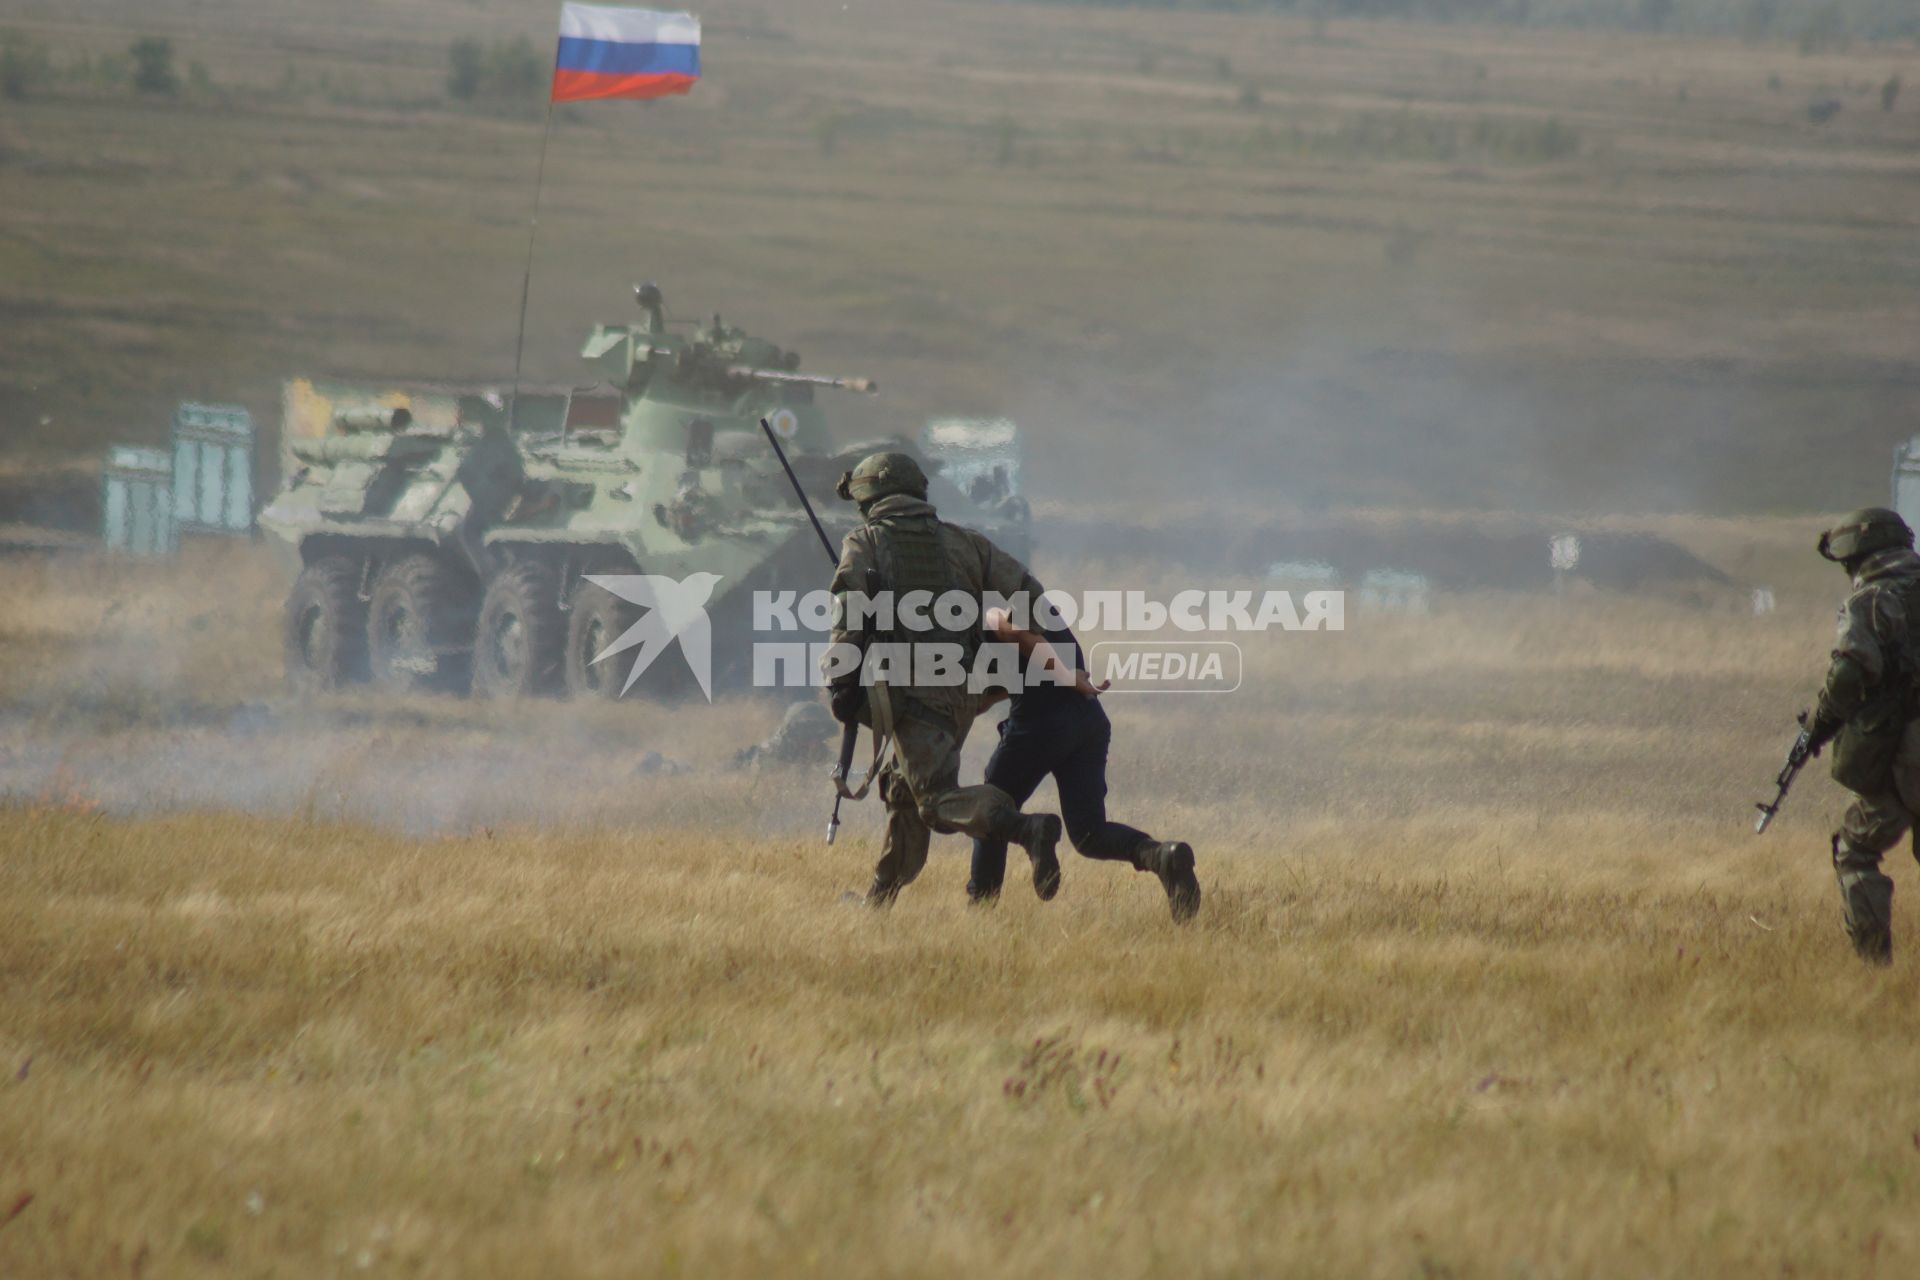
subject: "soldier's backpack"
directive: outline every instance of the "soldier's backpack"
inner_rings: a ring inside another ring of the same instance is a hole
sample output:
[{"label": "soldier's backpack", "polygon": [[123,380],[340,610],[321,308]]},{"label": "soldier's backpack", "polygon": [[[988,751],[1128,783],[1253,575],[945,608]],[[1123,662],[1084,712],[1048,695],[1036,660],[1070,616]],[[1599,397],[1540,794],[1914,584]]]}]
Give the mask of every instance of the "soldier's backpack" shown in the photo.
[{"label": "soldier's backpack", "polygon": [[[1887,671],[1879,689],[1844,725],[1834,740],[1830,761],[1830,774],[1840,785],[1857,794],[1872,795],[1893,787],[1893,768],[1908,721],[1920,717],[1920,577],[1872,583],[1864,591],[1896,593],[1901,614],[1899,644],[1888,646],[1888,656],[1896,669]],[[1876,598],[1875,621],[1892,620]]]}]

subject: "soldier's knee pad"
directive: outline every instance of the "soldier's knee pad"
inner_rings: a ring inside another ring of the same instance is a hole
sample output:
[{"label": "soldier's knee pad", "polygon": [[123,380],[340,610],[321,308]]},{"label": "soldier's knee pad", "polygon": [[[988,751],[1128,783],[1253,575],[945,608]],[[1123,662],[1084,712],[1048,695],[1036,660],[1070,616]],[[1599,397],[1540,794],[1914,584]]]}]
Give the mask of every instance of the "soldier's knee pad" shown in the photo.
[{"label": "soldier's knee pad", "polygon": [[1843,816],[1836,837],[1858,849],[1883,853],[1896,846],[1912,825],[1912,817],[1895,798],[1890,796],[1856,796]]},{"label": "soldier's knee pad", "polygon": [[1864,873],[1877,874],[1882,858],[1882,852],[1851,840],[1844,832],[1835,832],[1831,839],[1832,859],[1836,872],[1844,876],[1849,873]]}]

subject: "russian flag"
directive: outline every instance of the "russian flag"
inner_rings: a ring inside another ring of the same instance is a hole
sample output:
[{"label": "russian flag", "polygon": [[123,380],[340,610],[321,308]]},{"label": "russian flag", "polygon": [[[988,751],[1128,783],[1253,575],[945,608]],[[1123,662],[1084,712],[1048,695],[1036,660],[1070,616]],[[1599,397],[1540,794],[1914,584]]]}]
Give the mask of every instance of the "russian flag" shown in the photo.
[{"label": "russian flag", "polygon": [[558,102],[612,98],[647,99],[688,92],[699,75],[700,20],[686,12],[665,12],[570,2],[563,4],[551,100]]}]

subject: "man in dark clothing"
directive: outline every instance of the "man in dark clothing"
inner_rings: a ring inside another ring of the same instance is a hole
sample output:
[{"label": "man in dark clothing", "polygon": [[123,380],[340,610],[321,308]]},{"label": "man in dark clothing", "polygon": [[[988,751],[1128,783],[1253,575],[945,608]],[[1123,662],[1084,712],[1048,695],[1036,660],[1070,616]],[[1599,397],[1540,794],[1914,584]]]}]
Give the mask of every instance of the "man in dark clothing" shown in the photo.
[{"label": "man in dark clothing", "polygon": [[[1016,806],[1023,806],[1050,773],[1055,779],[1066,831],[1076,850],[1089,859],[1125,862],[1140,871],[1153,872],[1163,884],[1175,922],[1189,921],[1199,909],[1200,893],[1191,846],[1183,842],[1159,842],[1138,829],[1108,819],[1106,812],[1106,769],[1112,728],[1098,697],[1104,686],[1093,686],[1080,662],[1079,645],[1065,627],[1044,631],[1043,639],[1057,661],[1075,672],[1076,682],[1042,680],[1026,684],[1010,698],[1008,715],[1000,727],[1000,740],[986,768],[984,782],[1006,793]],[[997,900],[1005,873],[1007,844],[1004,840],[975,839],[968,898],[977,904]],[[987,631],[1000,642],[1019,643],[1022,636],[1001,611],[991,610],[986,621]]]}]

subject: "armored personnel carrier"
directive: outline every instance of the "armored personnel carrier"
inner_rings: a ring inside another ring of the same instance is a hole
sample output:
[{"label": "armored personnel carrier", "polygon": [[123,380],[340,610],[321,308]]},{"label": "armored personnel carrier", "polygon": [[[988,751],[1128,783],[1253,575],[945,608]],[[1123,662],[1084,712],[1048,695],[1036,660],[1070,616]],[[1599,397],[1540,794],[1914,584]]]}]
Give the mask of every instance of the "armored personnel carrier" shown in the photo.
[{"label": "armored personnel carrier", "polygon": [[[595,326],[581,353],[597,380],[539,409],[490,389],[372,390],[326,402],[350,406],[286,434],[285,485],[258,518],[297,574],[284,611],[287,679],[297,690],[321,690],[368,679],[390,690],[435,688],[495,697],[555,694],[612,698],[624,691],[625,663],[595,660],[640,617],[641,610],[588,578],[607,574],[712,575],[713,684],[738,688],[750,682],[754,591],[811,591],[827,581],[825,559],[759,422],[771,426],[832,535],[850,528],[854,513],[831,493],[837,475],[872,448],[900,448],[921,456],[935,482],[932,497],[950,518],[977,526],[1018,555],[1028,549],[1027,508],[1017,494],[977,487],[973,498],[942,476],[941,444],[892,439],[836,446],[815,396],[824,387],[871,394],[872,381],[800,372],[800,356],[721,320],[688,331],[668,323],[659,288],[638,287],[639,322]],[[648,667],[642,687],[655,694],[683,691],[692,675],[678,648]]]}]

